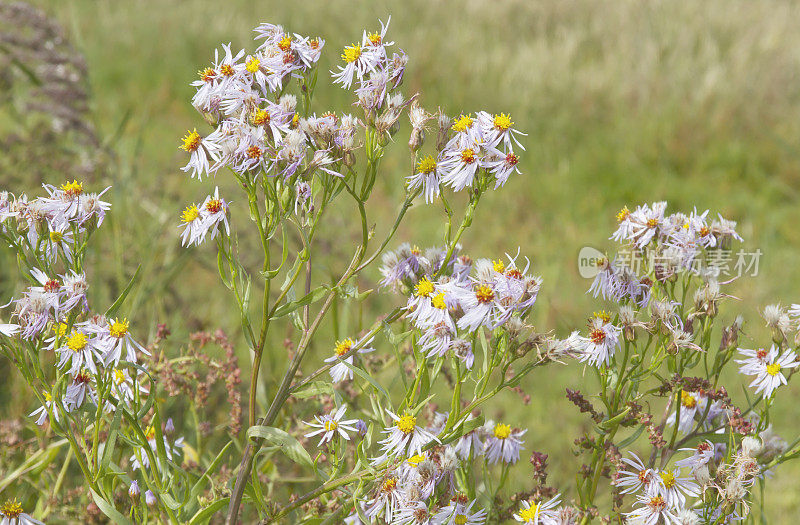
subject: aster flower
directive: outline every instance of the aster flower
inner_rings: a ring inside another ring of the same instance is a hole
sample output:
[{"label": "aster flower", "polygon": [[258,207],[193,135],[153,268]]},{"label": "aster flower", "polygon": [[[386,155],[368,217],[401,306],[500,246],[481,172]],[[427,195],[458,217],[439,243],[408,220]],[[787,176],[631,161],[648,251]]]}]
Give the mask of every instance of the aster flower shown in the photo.
[{"label": "aster flower", "polygon": [[392,523],[399,525],[434,525],[434,516],[424,501],[419,501],[407,500],[402,502],[403,504],[397,509],[394,517]]},{"label": "aster flower", "polygon": [[685,448],[679,449],[679,451],[690,452],[693,454],[689,457],[675,462],[675,466],[682,468],[689,468],[693,474],[713,460],[714,456],[714,445],[709,441],[703,441],[698,444],[696,448]]},{"label": "aster flower", "polygon": [[[163,435],[163,442],[167,460],[172,462],[174,457],[180,456],[181,450],[184,446],[182,437],[174,441],[170,440],[166,435]],[[129,459],[132,470],[137,470],[140,468],[149,468],[150,464],[149,456],[144,449],[143,446],[139,446],[134,453]],[[151,449],[155,456],[157,464],[160,469],[158,454],[158,445],[156,441],[156,433],[154,428],[150,427],[146,434],[147,442],[147,446]]]},{"label": "aster flower", "polygon": [[579,360],[599,368],[601,366],[608,366],[619,344],[619,338],[622,330],[603,318],[595,317],[589,321],[589,336],[578,338],[578,350],[580,354]]},{"label": "aster flower", "polygon": [[390,457],[405,456],[411,456],[421,453],[422,447],[432,442],[440,443],[434,435],[417,425],[417,418],[407,411],[401,416],[387,410],[387,413],[391,418],[394,424],[384,429],[383,433],[387,434],[386,438],[378,443],[382,444],[383,455],[375,460],[374,463],[379,463]]},{"label": "aster flower", "polygon": [[66,368],[69,364],[69,371],[73,376],[78,375],[85,367],[93,374],[97,373],[97,364],[102,362],[102,356],[104,349],[100,344],[99,340],[92,332],[87,330],[85,324],[81,324],[74,327],[68,336],[62,341],[62,345],[58,348],[55,351],[59,358],[57,366],[62,369]]},{"label": "aster flower", "polygon": [[85,373],[81,373],[73,377],[73,382],[67,386],[64,398],[64,406],[67,412],[71,412],[82,406],[87,396],[96,406],[97,402],[97,396],[95,391],[92,387],[92,376]]},{"label": "aster flower", "polygon": [[331,441],[337,434],[347,441],[350,438],[347,432],[356,432],[357,430],[354,426],[358,420],[342,420],[346,410],[346,406],[341,406],[336,411],[331,414],[326,414],[321,417],[314,415],[316,423],[305,423],[316,430],[306,434],[305,437],[311,437],[322,434],[318,446]]},{"label": "aster flower", "polygon": [[476,505],[476,500],[468,501],[462,501],[455,497],[449,504],[441,508],[436,514],[433,521],[437,525],[480,525],[486,523],[486,511],[483,509],[478,509],[473,513],[472,508]]},{"label": "aster flower", "polygon": [[443,172],[442,167],[435,157],[431,155],[427,155],[420,160],[417,164],[415,173],[407,177],[408,181],[408,185],[411,190],[415,191],[421,188],[425,197],[425,203],[431,203],[440,195],[440,183]]},{"label": "aster flower", "polygon": [[699,493],[699,488],[696,483],[688,478],[680,477],[680,469],[674,470],[665,470],[658,472],[654,483],[649,484],[647,492],[651,495],[660,495],[665,501],[668,507],[673,508],[683,507],[686,501],[686,496],[697,496]]},{"label": "aster flower", "polygon": [[36,424],[40,426],[44,424],[48,420],[50,411],[52,411],[56,421],[60,421],[60,415],[53,401],[50,393],[43,390],[42,394],[44,398],[44,404],[29,414],[29,417],[36,417]]},{"label": "aster flower", "polygon": [[513,428],[509,424],[498,423],[494,425],[492,421],[488,421],[486,427],[490,433],[484,445],[486,459],[489,464],[493,464],[499,461],[508,464],[513,464],[517,462],[519,458],[520,451],[524,442],[520,439],[528,430]]},{"label": "aster flower", "polygon": [[781,370],[789,369],[798,366],[797,356],[794,351],[789,350],[779,356],[779,350],[774,344],[770,350],[762,359],[758,353],[738,362],[741,364],[740,371],[747,375],[756,375],[755,379],[751,382],[749,386],[756,387],[756,394],[763,392],[765,398],[769,398],[779,386],[787,384],[787,381]]},{"label": "aster flower", "polygon": [[210,160],[217,161],[216,151],[213,142],[205,141],[195,129],[186,133],[182,140],[182,144],[178,147],[191,155],[189,161],[181,170],[185,172],[190,172],[193,179],[196,175],[200,180],[204,174],[210,175]]},{"label": "aster flower", "polygon": [[483,161],[480,149],[476,146],[468,146],[461,148],[443,151],[441,155],[441,182],[449,186],[455,191],[460,191],[467,187],[472,187],[474,181],[478,171],[482,166]]},{"label": "aster flower", "polygon": [[675,522],[676,516],[674,510],[670,507],[662,496],[657,494],[650,495],[645,494],[637,496],[637,502],[640,506],[625,514],[628,520],[636,520],[644,525],[656,525],[660,523],[670,524]]},{"label": "aster flower", "polygon": [[547,524],[556,517],[555,509],[559,505],[560,495],[558,495],[545,502],[535,502],[531,500],[523,500],[519,511],[513,515],[514,519],[519,522],[529,525]]},{"label": "aster flower", "polygon": [[370,518],[374,518],[383,515],[384,521],[389,522],[395,511],[400,506],[403,496],[399,483],[399,479],[397,473],[393,470],[388,470],[384,474],[377,485],[376,491],[373,497],[366,504],[365,514]]},{"label": "aster flower", "polygon": [[646,467],[639,457],[634,452],[629,452],[630,458],[623,457],[622,462],[627,465],[626,469],[618,471],[614,484],[617,487],[622,488],[621,494],[627,494],[637,492],[643,489],[648,489],[656,480],[657,473],[654,469]]},{"label": "aster flower", "polygon": [[137,364],[137,351],[149,356],[150,354],[142,345],[133,338],[129,331],[130,325],[127,318],[99,319],[98,322],[87,325],[87,331],[97,334],[100,339],[98,346],[102,351],[105,366],[118,366],[121,360]]},{"label": "aster flower", "polygon": [[426,277],[422,277],[414,288],[414,293],[409,299],[406,306],[407,318],[415,323],[418,328],[425,328],[443,323],[452,330],[456,328],[450,315],[449,310],[457,305],[457,300],[448,293],[449,287],[432,282]]},{"label": "aster flower", "polygon": [[[334,348],[334,355],[324,360],[328,363],[337,363],[331,367],[329,373],[334,383],[353,379],[353,372],[348,366],[341,362],[343,356],[349,352],[354,347],[358,347],[356,353],[360,354],[372,352],[374,349],[366,346],[372,342],[372,338],[366,340],[360,339],[356,341],[348,338],[341,341],[337,341]],[[343,360],[352,366],[354,363],[355,353]]]},{"label": "aster flower", "polygon": [[230,235],[230,227],[227,216],[229,203],[220,198],[218,188],[216,186],[213,196],[210,195],[206,197],[201,206],[202,228],[204,231],[203,236],[210,234],[210,239],[214,239],[221,223],[225,228],[226,235]]},{"label": "aster flower", "polygon": [[6,500],[0,507],[0,525],[44,525],[44,523],[35,519],[25,512],[21,504],[15,499],[13,500]]},{"label": "aster flower", "polygon": [[508,149],[512,148],[512,143],[520,148],[524,151],[525,149],[517,138],[518,135],[525,136],[526,134],[514,128],[514,123],[509,114],[502,113],[494,115],[484,111],[477,112],[478,125],[482,128],[482,135],[487,146],[492,147],[496,147],[501,144]]}]

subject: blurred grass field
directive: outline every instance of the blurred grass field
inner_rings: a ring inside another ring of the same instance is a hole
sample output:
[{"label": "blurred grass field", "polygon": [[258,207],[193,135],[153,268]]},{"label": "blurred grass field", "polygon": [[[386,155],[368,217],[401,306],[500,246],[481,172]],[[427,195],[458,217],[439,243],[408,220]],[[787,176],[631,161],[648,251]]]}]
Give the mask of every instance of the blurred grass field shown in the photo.
[{"label": "blurred grass field", "polygon": [[[427,109],[510,111],[518,127],[528,133],[521,171],[503,190],[487,196],[463,245],[472,255],[497,257],[521,247],[545,282],[534,317],[538,327],[566,333],[598,305],[584,293],[590,283],[577,275],[577,252],[587,244],[604,250],[619,207],[667,199],[671,210],[710,209],[738,221],[746,249],[763,251],[758,276],[743,278],[732,287],[740,302],[729,303],[725,317],[732,320],[740,306],[753,337],[765,337],[757,311],[769,302],[800,302],[798,252],[800,245],[800,77],[800,5],[787,1],[742,1],[668,2],[518,1],[292,2],[140,0],[136,2],[35,1],[62,23],[89,65],[94,122],[117,156],[108,177],[115,211],[94,259],[114,296],[142,260],[144,280],[128,306],[142,330],[164,321],[178,338],[195,329],[220,327],[235,335],[239,323],[233,303],[216,279],[216,259],[210,247],[187,253],[178,247],[176,223],[184,203],[203,197],[211,183],[197,184],[178,171],[185,159],[176,146],[182,133],[203,123],[189,103],[196,71],[213,57],[213,49],[222,42],[253,49],[251,29],[263,20],[281,24],[290,30],[327,39],[320,68],[327,71],[338,58],[340,48],[391,14],[390,38],[411,56],[405,82],[405,93],[422,92],[421,102]],[[529,429],[526,449],[550,453],[552,483],[569,487],[578,461],[568,451],[582,420],[563,397],[564,387],[587,389],[580,366],[567,366],[530,380],[531,406],[510,403],[506,419]],[[402,192],[401,179],[408,161],[404,143],[408,132],[403,130],[385,163],[377,197],[390,205],[370,218],[384,229]],[[791,466],[776,473],[765,510],[772,523],[796,523],[800,502],[796,486],[800,467]],[[414,208],[396,239],[426,246],[436,243],[442,232],[439,210]],[[796,384],[783,394],[775,428],[789,440],[800,430],[797,407],[790,399],[800,391]],[[348,109],[349,93],[327,88],[315,98],[317,112]],[[355,233],[345,213],[329,216],[328,234]],[[285,362],[277,334],[275,355],[266,364],[281,375]],[[341,253],[323,242],[332,260]],[[382,296],[377,302],[384,306],[394,299]]]}]

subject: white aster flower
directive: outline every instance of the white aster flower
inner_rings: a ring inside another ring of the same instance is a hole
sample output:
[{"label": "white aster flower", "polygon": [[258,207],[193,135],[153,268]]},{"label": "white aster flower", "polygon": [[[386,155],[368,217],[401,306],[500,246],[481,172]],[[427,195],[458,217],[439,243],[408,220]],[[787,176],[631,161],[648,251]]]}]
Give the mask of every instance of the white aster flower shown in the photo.
[{"label": "white aster flower", "polygon": [[311,437],[322,434],[318,446],[324,443],[332,441],[337,434],[347,441],[350,438],[347,432],[355,432],[358,430],[354,427],[358,420],[342,420],[346,410],[346,406],[341,406],[336,411],[331,414],[326,414],[321,417],[314,415],[316,423],[305,423],[316,430],[306,434],[305,437]]},{"label": "white aster flower", "polygon": [[524,442],[520,439],[528,430],[513,428],[507,424],[499,423],[495,424],[491,421],[486,423],[486,428],[489,435],[484,445],[485,449],[484,452],[488,463],[493,464],[501,461],[507,464],[513,464],[518,461],[521,449]]}]

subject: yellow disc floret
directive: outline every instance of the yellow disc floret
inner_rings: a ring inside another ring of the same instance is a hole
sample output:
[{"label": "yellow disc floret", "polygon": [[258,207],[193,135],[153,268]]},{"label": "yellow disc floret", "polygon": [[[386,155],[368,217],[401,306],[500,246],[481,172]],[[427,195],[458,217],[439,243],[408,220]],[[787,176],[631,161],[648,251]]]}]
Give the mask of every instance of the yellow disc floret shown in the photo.
[{"label": "yellow disc floret", "polygon": [[435,158],[431,155],[427,155],[427,156],[420,160],[417,166],[418,171],[423,174],[427,175],[434,172],[437,167],[437,163]]},{"label": "yellow disc floret", "polygon": [[511,128],[514,124],[509,115],[503,113],[495,115],[493,120],[493,124],[495,128],[501,131],[505,131]]},{"label": "yellow disc floret", "polygon": [[117,338],[121,338],[125,336],[128,332],[129,327],[129,323],[127,319],[123,318],[122,320],[114,319],[110,326],[109,331],[111,336]]},{"label": "yellow disc floret", "polygon": [[494,428],[493,433],[496,438],[503,440],[507,439],[511,433],[511,426],[507,424],[497,423]]},{"label": "yellow disc floret", "polygon": [[777,375],[780,371],[782,366],[778,363],[773,363],[766,366],[766,371],[769,375],[773,376]]},{"label": "yellow disc floret", "polygon": [[503,261],[500,259],[493,261],[492,264],[494,271],[498,272],[499,273],[503,273],[505,269],[505,265]]},{"label": "yellow disc floret", "polygon": [[475,291],[476,299],[481,303],[487,303],[491,302],[494,298],[494,292],[490,286],[486,285],[479,285]]},{"label": "yellow disc floret", "polygon": [[187,134],[182,138],[183,144],[179,148],[185,151],[190,152],[196,151],[199,147],[201,140],[199,133],[195,129],[192,131],[187,131]]},{"label": "yellow disc floret", "polygon": [[472,126],[473,120],[471,116],[463,114],[456,118],[451,128],[454,132],[464,132]]},{"label": "yellow disc floret", "polygon": [[198,207],[194,204],[187,206],[181,215],[181,221],[184,223],[191,223],[199,217],[199,211]]},{"label": "yellow disc floret", "polygon": [[689,393],[685,391],[681,391],[681,402],[682,406],[686,407],[691,409],[696,407],[697,401],[695,397]]},{"label": "yellow disc floret", "polygon": [[403,433],[407,435],[413,432],[416,426],[416,418],[407,412],[395,422],[396,427]]},{"label": "yellow disc floret", "polygon": [[423,277],[415,286],[415,295],[418,297],[429,297],[434,291],[434,286],[432,282],[427,279],[428,278]]},{"label": "yellow disc floret", "polygon": [[83,190],[82,183],[76,180],[71,181],[73,182],[67,182],[61,185],[60,188],[67,196],[73,197],[82,194]]},{"label": "yellow disc floret", "polygon": [[360,58],[362,50],[360,44],[356,44],[352,46],[345,47],[341,56],[342,60],[349,64],[355,62]]},{"label": "yellow disc floret", "polygon": [[15,499],[13,500],[7,500],[0,508],[0,513],[6,518],[11,520],[15,520],[19,515],[23,513],[23,508],[19,502]]},{"label": "yellow disc floret", "polygon": [[530,507],[526,509],[521,509],[519,513],[520,518],[526,523],[533,523],[537,519],[538,515],[538,511],[539,507],[537,503],[530,502]]},{"label": "yellow disc floret", "polygon": [[431,303],[434,308],[441,310],[447,310],[447,305],[445,300],[445,296],[443,292],[440,292],[431,299]]},{"label": "yellow disc floret", "polygon": [[324,429],[327,431],[334,431],[338,429],[338,422],[334,420],[329,420],[324,422]]},{"label": "yellow disc floret", "polygon": [[628,206],[625,206],[617,213],[616,218],[618,222],[622,222],[627,219],[630,215],[630,210],[626,207]]},{"label": "yellow disc floret", "polygon": [[246,69],[249,73],[253,74],[257,72],[259,70],[260,66],[260,61],[259,59],[255,57],[251,57],[246,63]]},{"label": "yellow disc floret", "polygon": [[74,352],[79,352],[85,349],[87,345],[88,341],[86,335],[74,329],[67,340],[66,344],[68,348]]},{"label": "yellow disc floret", "polygon": [[353,340],[348,338],[342,341],[338,341],[336,342],[334,351],[337,356],[341,356],[349,352],[354,344]]},{"label": "yellow disc floret", "polygon": [[665,488],[670,489],[676,485],[676,481],[675,477],[673,473],[669,471],[664,471],[660,473],[661,479]]}]

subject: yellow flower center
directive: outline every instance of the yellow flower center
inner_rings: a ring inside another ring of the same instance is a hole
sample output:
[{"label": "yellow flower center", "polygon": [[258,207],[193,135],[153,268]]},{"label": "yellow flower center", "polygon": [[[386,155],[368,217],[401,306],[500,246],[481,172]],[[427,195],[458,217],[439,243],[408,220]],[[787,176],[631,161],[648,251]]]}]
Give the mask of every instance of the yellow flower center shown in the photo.
[{"label": "yellow flower center", "polygon": [[777,375],[779,373],[781,369],[781,365],[778,363],[774,363],[767,365],[766,368],[767,373],[773,376]]},{"label": "yellow flower center", "polygon": [[665,488],[669,489],[673,488],[676,484],[675,476],[672,472],[668,471],[660,472],[660,476]]},{"label": "yellow flower center", "polygon": [[219,199],[211,199],[206,203],[205,207],[207,211],[211,213],[215,213],[219,212],[222,208],[222,201]]},{"label": "yellow flower center", "polygon": [[65,336],[68,330],[68,325],[65,323],[61,322],[56,326],[58,327],[54,327],[54,330],[56,334],[59,338]]},{"label": "yellow flower center", "polygon": [[647,505],[653,509],[659,510],[664,509],[666,505],[664,500],[662,496],[656,496],[652,497]]},{"label": "yellow flower center", "polygon": [[434,308],[441,310],[446,310],[447,306],[445,300],[445,296],[443,292],[440,292],[431,299],[431,303]]},{"label": "yellow flower center", "polygon": [[453,521],[455,525],[465,525],[467,522],[467,516],[466,516],[462,514],[458,514],[454,517],[454,521]]},{"label": "yellow flower center", "polygon": [[270,115],[268,111],[264,109],[256,109],[255,113],[253,114],[252,121],[254,125],[262,125],[270,121]]},{"label": "yellow flower center", "polygon": [[361,46],[358,44],[351,46],[345,47],[341,56],[342,60],[343,60],[347,63],[352,63],[359,59],[361,55]]},{"label": "yellow flower center", "polygon": [[353,340],[348,338],[342,341],[337,341],[334,349],[337,356],[341,356],[349,352],[354,344]]},{"label": "yellow flower center", "polygon": [[201,138],[199,134],[196,129],[188,133],[182,138],[183,144],[179,148],[185,150],[183,151],[192,152],[197,150],[201,142]]},{"label": "yellow flower center", "polygon": [[492,288],[487,285],[480,285],[475,292],[477,300],[481,303],[487,303],[491,302],[494,298],[494,292]]},{"label": "yellow flower center", "polygon": [[155,428],[151,426],[152,427],[149,427],[145,434],[148,441],[155,439]]},{"label": "yellow flower center", "polygon": [[415,428],[416,424],[416,418],[407,412],[395,422],[396,427],[402,432],[407,435],[413,432]]},{"label": "yellow flower center", "polygon": [[260,66],[260,61],[259,59],[255,57],[251,57],[246,63],[246,69],[249,73],[253,74],[257,72],[259,70]]},{"label": "yellow flower center", "polygon": [[250,146],[246,151],[247,156],[251,159],[257,159],[261,157],[262,155],[262,151],[260,147],[253,145],[255,146]]},{"label": "yellow flower center", "polygon": [[427,175],[434,172],[437,167],[437,163],[435,159],[432,155],[428,155],[418,162],[417,168],[420,173]]},{"label": "yellow flower center", "polygon": [[7,518],[12,520],[17,519],[19,515],[23,513],[23,509],[19,502],[15,499],[13,500],[7,500],[0,508],[0,514]]},{"label": "yellow flower center", "polygon": [[521,509],[519,513],[520,518],[525,522],[534,522],[537,517],[537,513],[539,506],[537,503],[530,502],[530,507],[526,509]]},{"label": "yellow flower center", "polygon": [[407,463],[413,467],[415,467],[415,468],[421,463],[427,459],[425,455],[421,454],[417,454],[407,459]]},{"label": "yellow flower center", "polygon": [[220,72],[225,76],[229,77],[234,75],[235,71],[232,65],[228,64],[223,64],[220,68]]},{"label": "yellow flower center", "polygon": [[607,323],[611,320],[611,317],[609,313],[604,310],[602,310],[593,313],[593,317],[597,319],[599,319]]},{"label": "yellow flower center", "polygon": [[429,297],[434,291],[434,285],[427,278],[423,277],[417,284],[415,287],[415,295],[418,297]]},{"label": "yellow flower center", "polygon": [[598,328],[591,331],[589,337],[592,343],[596,345],[600,344],[604,342],[606,338],[606,334],[604,330]]},{"label": "yellow flower center", "polygon": [[617,213],[616,218],[618,222],[621,222],[625,220],[630,216],[630,212],[626,205]]},{"label": "yellow flower center", "polygon": [[389,492],[393,491],[396,487],[397,483],[397,478],[393,477],[390,477],[385,480],[382,485],[382,490],[385,492]]},{"label": "yellow flower center", "polygon": [[68,338],[66,344],[68,348],[74,352],[78,352],[83,350],[87,346],[88,338],[82,333],[74,330]]},{"label": "yellow flower center", "polygon": [[288,51],[291,47],[291,43],[292,41],[290,36],[288,35],[284,35],[282,39],[278,41],[278,46],[283,52]]},{"label": "yellow flower center", "polygon": [[75,180],[71,181],[73,182],[67,182],[61,185],[60,188],[67,196],[73,197],[79,195],[83,192],[82,187],[82,183]]},{"label": "yellow flower center", "polygon": [[43,395],[45,399],[46,402],[48,403],[52,401],[52,397],[50,393],[46,391],[43,391]]},{"label": "yellow flower center", "polygon": [[494,270],[499,273],[503,273],[505,269],[505,265],[503,261],[499,259],[498,260],[492,262],[493,268]]},{"label": "yellow flower center", "polygon": [[467,148],[461,151],[461,158],[464,163],[469,164],[475,162],[476,158],[475,152],[471,148]]},{"label": "yellow flower center", "polygon": [[204,82],[210,82],[216,77],[216,73],[214,69],[210,67],[208,67],[199,71],[198,70],[198,74]]},{"label": "yellow flower center", "polygon": [[697,401],[695,397],[685,391],[681,391],[681,403],[684,407],[691,408],[695,408]]},{"label": "yellow flower center", "polygon": [[452,130],[456,132],[464,132],[472,126],[473,120],[471,116],[463,114],[456,119],[451,127]]},{"label": "yellow flower center", "polygon": [[49,234],[50,240],[55,243],[60,243],[63,239],[64,236],[62,232],[56,231],[51,231]]},{"label": "yellow flower center", "polygon": [[187,206],[181,215],[181,221],[184,223],[189,223],[195,221],[199,216],[199,211],[196,205],[192,204],[193,205]]},{"label": "yellow flower center", "polygon": [[494,116],[494,127],[499,130],[505,131],[512,127],[514,124],[509,115],[503,113]]},{"label": "yellow flower center", "polygon": [[334,420],[329,420],[324,423],[324,429],[327,431],[334,431],[338,429],[338,422]]},{"label": "yellow flower center", "polygon": [[119,385],[123,383],[125,379],[125,377],[123,371],[119,369],[114,369],[114,379],[116,384]]},{"label": "yellow flower center", "polygon": [[368,41],[369,39],[371,45],[376,46],[381,44],[382,42],[382,38],[380,34],[381,33],[374,32],[368,34]]},{"label": "yellow flower center", "polygon": [[498,423],[494,428],[493,433],[496,438],[504,440],[508,438],[511,433],[511,429],[510,425],[506,424]]},{"label": "yellow flower center", "polygon": [[110,335],[116,338],[121,338],[125,336],[128,332],[129,327],[129,323],[127,319],[123,318],[122,320],[115,319],[110,326]]},{"label": "yellow flower center", "polygon": [[658,220],[656,219],[649,219],[647,222],[647,227],[651,229],[655,228],[658,224]]}]

